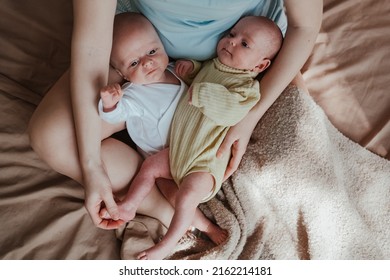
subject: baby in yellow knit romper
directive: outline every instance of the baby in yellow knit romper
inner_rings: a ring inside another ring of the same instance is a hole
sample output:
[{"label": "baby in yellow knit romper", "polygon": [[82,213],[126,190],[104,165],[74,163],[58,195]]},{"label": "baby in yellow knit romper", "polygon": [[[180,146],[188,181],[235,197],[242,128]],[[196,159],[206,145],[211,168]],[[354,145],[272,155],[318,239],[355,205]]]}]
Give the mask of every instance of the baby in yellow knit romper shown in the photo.
[{"label": "baby in yellow knit romper", "polygon": [[[230,156],[226,155],[222,158],[216,157],[216,153],[230,126],[234,125],[244,118],[249,111],[258,101],[260,97],[259,82],[254,78],[270,65],[273,58],[280,49],[282,42],[282,35],[276,24],[267,18],[261,17],[249,16],[241,19],[232,29],[229,34],[219,41],[217,47],[217,58],[202,63],[186,60],[178,60],[175,67],[176,73],[185,80],[194,78],[188,91],[181,99],[175,112],[171,128],[169,148],[147,158],[144,162],[139,172],[132,182],[128,195],[119,205],[120,212],[130,209],[136,209],[155,182],[157,178],[173,178],[178,187],[175,202],[175,212],[167,233],[158,244],[140,253],[137,259],[163,259],[172,251],[177,243],[190,226],[199,203],[206,202],[214,196],[220,188]],[[222,243],[227,237],[226,232],[219,237],[218,243]]]}]

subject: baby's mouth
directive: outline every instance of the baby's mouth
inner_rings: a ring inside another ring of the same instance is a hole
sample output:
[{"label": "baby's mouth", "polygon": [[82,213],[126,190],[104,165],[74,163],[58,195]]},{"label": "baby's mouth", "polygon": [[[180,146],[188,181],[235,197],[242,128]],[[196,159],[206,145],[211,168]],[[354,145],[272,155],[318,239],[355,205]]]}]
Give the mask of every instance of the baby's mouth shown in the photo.
[{"label": "baby's mouth", "polygon": [[221,49],[226,53],[230,55],[231,57],[232,54],[225,48]]},{"label": "baby's mouth", "polygon": [[147,75],[153,74],[158,68],[154,68],[148,72]]}]

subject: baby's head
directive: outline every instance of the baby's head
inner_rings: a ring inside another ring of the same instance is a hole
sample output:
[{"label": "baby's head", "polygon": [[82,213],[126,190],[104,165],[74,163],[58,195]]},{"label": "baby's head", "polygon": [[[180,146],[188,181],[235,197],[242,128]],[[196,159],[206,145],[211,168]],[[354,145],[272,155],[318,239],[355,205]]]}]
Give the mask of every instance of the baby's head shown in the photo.
[{"label": "baby's head", "polygon": [[217,54],[220,61],[226,65],[238,69],[253,71],[259,73],[265,70],[271,64],[271,60],[275,57],[282,45],[283,37],[279,27],[271,20],[265,17],[255,16],[248,16],[239,20],[229,33],[218,42],[217,49]]},{"label": "baby's head", "polygon": [[114,24],[112,48],[110,61],[111,65],[124,79],[137,84],[147,84],[159,82],[162,78],[169,62],[168,56],[155,29],[148,19],[137,13],[123,13],[115,16]]}]

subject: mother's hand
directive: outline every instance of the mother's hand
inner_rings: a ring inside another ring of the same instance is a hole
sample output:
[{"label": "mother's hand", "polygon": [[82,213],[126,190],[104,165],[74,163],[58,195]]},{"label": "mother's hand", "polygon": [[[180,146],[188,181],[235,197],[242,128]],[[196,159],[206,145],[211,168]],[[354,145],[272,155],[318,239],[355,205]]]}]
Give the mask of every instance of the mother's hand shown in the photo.
[{"label": "mother's hand", "polygon": [[255,125],[250,125],[249,117],[247,116],[237,124],[231,127],[228,132],[225,138],[217,152],[217,157],[221,157],[227,153],[231,150],[231,158],[227,167],[224,177],[223,181],[229,178],[238,168],[243,156],[245,152]]},{"label": "mother's hand", "polygon": [[[98,227],[104,229],[112,229],[117,228],[125,222],[119,219],[119,211],[112,192],[111,183],[107,174],[103,167],[98,167],[100,168],[95,168],[84,173],[85,204],[85,206],[94,224]],[[106,208],[112,218],[113,219],[102,219],[99,215],[100,210],[103,206]]]}]

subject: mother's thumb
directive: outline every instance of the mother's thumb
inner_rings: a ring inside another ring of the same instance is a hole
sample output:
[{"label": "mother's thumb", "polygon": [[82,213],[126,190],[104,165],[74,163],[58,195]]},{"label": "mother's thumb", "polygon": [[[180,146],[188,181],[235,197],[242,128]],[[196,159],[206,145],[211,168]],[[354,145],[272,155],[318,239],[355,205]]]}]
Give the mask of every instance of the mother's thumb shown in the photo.
[{"label": "mother's thumb", "polygon": [[231,148],[235,141],[227,136],[226,136],[219,148],[217,152],[217,157],[220,158],[225,154],[229,152],[230,152]]},{"label": "mother's thumb", "polygon": [[118,220],[119,218],[119,210],[117,205],[113,197],[111,196],[106,198],[105,197],[104,201],[106,209],[110,216],[112,220]]}]

